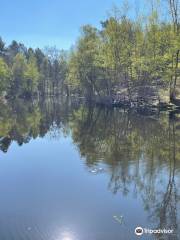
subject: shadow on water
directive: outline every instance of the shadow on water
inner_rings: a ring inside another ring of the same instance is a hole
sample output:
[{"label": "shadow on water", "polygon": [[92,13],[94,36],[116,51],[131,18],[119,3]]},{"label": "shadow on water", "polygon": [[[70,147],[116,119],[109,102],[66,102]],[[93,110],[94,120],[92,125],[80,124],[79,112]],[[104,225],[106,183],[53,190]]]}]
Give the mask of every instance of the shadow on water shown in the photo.
[{"label": "shadow on water", "polygon": [[73,142],[77,147],[82,158],[89,172],[99,174],[103,172],[109,177],[108,189],[114,194],[120,193],[126,196],[133,193],[136,198],[141,198],[146,212],[147,212],[149,221],[155,229],[174,229],[174,236],[165,236],[158,235],[157,239],[179,239],[180,224],[179,219],[180,211],[179,207],[180,195],[179,189],[180,179],[180,123],[178,115],[169,117],[169,114],[165,112],[158,115],[148,117],[136,114],[128,110],[100,108],[88,108],[84,106],[76,104],[73,106],[66,102],[49,99],[38,102],[25,102],[19,101],[6,104],[2,103],[0,109],[0,148],[2,152],[6,153],[11,146],[11,142],[17,142],[20,146],[38,137],[42,138],[48,133],[51,138],[58,138],[62,134],[65,136],[71,135]]}]

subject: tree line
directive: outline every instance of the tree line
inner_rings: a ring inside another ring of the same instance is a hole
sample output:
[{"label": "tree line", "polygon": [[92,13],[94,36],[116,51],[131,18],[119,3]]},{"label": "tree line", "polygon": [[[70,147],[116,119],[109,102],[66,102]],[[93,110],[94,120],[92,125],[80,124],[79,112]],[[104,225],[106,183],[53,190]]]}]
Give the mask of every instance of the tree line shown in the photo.
[{"label": "tree line", "polygon": [[[179,88],[180,60],[179,56],[180,46],[180,38],[179,5],[178,0],[171,1],[167,1],[164,7],[162,1],[155,1],[151,1],[151,10],[144,16],[140,14],[133,18],[130,13],[126,10],[115,8],[113,12],[106,21],[101,22],[101,27],[98,29],[90,25],[83,26],[81,35],[73,51],[71,52],[69,62],[69,71],[67,79],[68,84],[72,92],[80,92],[88,98],[101,98],[105,96],[115,100],[122,100],[122,96],[127,102],[134,102],[143,99],[156,99],[156,101],[169,101],[176,102],[179,95]],[[166,10],[169,14],[166,20],[161,13]]]},{"label": "tree line", "polygon": [[[60,94],[68,96],[72,96],[77,95],[82,96],[89,100],[102,101],[109,101],[115,104],[121,102],[138,105],[142,103],[151,101],[154,104],[167,103],[171,102],[180,105],[180,33],[180,8],[178,0],[150,0],[150,10],[145,14],[137,14],[135,18],[128,11],[128,7],[114,8],[114,10],[105,21],[101,21],[101,27],[97,28],[90,25],[83,26],[81,30],[81,34],[76,43],[67,54],[62,51],[60,52],[54,48],[48,48],[44,51],[38,48],[34,50],[31,48],[27,49],[23,44],[13,41],[7,48],[2,40],[0,40],[0,95],[4,94],[8,96],[18,96],[53,95]],[[162,12],[168,13],[167,18],[164,18]]]},{"label": "tree line", "polygon": [[0,96],[4,95],[8,97],[22,97],[26,98],[39,95],[52,95],[59,94],[62,90],[63,82],[65,79],[67,64],[65,59],[67,54],[63,51],[59,51],[55,48],[48,47],[43,51],[37,47],[37,49],[27,48],[21,43],[14,41],[7,47],[0,37]]}]

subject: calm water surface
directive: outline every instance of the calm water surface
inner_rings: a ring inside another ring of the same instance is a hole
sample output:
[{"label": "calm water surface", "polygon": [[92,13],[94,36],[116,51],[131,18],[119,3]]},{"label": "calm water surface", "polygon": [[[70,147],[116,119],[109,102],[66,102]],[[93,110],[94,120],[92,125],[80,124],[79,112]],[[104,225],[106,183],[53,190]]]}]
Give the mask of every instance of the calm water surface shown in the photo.
[{"label": "calm water surface", "polygon": [[180,126],[179,115],[171,117],[166,113],[150,116],[143,116],[130,112],[117,109],[87,108],[80,106],[73,106],[48,100],[38,103],[27,103],[20,101],[9,104],[1,103],[0,112],[0,217],[0,239],[5,240],[112,240],[120,239],[127,240],[139,239],[134,233],[134,229],[138,226],[155,229],[164,228],[175,230],[173,235],[143,235],[141,239],[180,239]]}]

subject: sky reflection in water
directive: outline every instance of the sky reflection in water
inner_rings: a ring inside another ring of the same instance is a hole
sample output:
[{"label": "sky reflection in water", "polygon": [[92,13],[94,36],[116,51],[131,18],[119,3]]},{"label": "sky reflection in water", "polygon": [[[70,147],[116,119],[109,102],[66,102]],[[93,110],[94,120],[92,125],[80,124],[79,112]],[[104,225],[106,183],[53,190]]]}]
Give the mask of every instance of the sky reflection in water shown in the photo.
[{"label": "sky reflection in water", "polygon": [[[135,227],[139,226],[153,228],[171,228],[175,230],[175,234],[170,239],[179,239],[180,167],[180,157],[179,150],[180,142],[179,119],[164,113],[154,116],[142,116],[129,112],[124,112],[118,109],[111,110],[96,108],[87,108],[80,106],[70,106],[65,103],[61,104],[57,102],[45,101],[41,103],[24,103],[20,101],[8,106],[0,106],[0,189],[1,193],[0,212],[0,239],[61,240],[82,240],[137,239],[134,233]],[[150,236],[143,235],[142,239],[151,239]],[[167,236],[162,239],[169,239]]]}]

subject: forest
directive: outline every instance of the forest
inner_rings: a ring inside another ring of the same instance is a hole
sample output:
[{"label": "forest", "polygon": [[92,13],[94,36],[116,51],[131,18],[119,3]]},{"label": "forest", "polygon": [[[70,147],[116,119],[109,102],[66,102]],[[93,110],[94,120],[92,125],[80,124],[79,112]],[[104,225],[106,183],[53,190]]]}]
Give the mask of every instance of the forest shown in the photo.
[{"label": "forest", "polygon": [[161,106],[180,106],[180,10],[178,0],[171,0],[163,1],[149,1],[149,6],[144,13],[137,13],[133,17],[126,0],[119,9],[115,6],[105,21],[101,21],[99,29],[89,24],[82,26],[80,35],[73,47],[68,51],[58,50],[54,47],[47,47],[44,49],[36,48],[38,49],[27,48],[21,43],[14,41],[7,47],[5,43],[0,37],[0,98],[29,98],[43,96],[52,96],[61,95],[69,97],[79,96],[84,98],[89,101],[102,104],[106,103],[114,105],[125,105],[133,107],[139,106],[150,105],[154,107]]}]

